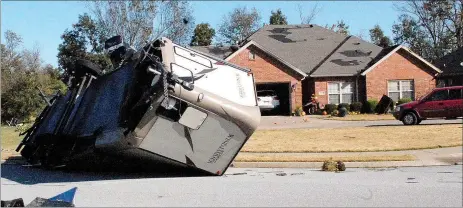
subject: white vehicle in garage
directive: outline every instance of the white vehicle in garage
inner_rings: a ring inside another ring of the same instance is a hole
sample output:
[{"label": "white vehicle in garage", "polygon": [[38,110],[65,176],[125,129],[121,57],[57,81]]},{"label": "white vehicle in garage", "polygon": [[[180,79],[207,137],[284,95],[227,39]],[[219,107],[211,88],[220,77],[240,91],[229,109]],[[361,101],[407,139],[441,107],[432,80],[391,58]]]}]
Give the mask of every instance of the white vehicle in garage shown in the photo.
[{"label": "white vehicle in garage", "polygon": [[280,102],[278,97],[275,92],[276,91],[270,90],[264,90],[260,91],[257,91],[258,105],[259,106],[261,110],[263,110],[267,111],[276,109],[280,106]]}]

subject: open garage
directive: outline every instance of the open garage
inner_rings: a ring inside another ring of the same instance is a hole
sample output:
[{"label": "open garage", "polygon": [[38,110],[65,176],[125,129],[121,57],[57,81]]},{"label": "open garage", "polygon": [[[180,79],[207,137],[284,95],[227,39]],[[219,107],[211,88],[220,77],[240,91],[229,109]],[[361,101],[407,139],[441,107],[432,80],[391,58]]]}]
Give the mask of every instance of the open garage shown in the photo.
[{"label": "open garage", "polygon": [[262,95],[268,95],[268,91],[274,92],[274,93],[278,99],[280,104],[279,106],[272,110],[261,110],[263,116],[264,115],[290,115],[291,113],[291,95],[290,91],[291,91],[290,83],[288,82],[286,83],[257,83],[256,86],[257,93],[258,97]]}]

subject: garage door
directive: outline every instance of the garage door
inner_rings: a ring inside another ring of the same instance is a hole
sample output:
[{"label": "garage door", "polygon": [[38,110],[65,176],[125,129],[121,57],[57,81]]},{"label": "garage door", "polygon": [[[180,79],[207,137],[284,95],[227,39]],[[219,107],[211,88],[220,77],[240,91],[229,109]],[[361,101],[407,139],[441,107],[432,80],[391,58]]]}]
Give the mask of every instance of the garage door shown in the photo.
[{"label": "garage door", "polygon": [[273,105],[266,105],[265,103],[259,102],[261,107],[261,111],[262,115],[290,115],[291,111],[291,102],[290,83],[257,83],[256,87],[258,98],[265,96],[271,96],[273,93],[279,101],[279,105],[274,108],[270,107]]}]

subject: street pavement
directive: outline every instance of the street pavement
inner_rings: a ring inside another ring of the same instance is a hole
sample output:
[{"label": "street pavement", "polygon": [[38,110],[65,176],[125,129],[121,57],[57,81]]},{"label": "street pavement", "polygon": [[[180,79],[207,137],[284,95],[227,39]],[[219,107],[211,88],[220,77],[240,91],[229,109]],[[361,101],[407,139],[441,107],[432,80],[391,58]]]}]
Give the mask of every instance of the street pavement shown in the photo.
[{"label": "street pavement", "polygon": [[[299,128],[312,128],[316,129],[323,128],[334,128],[357,127],[369,127],[392,126],[403,126],[403,122],[396,120],[391,120],[369,121],[349,121],[327,120],[323,119],[319,116],[306,116],[305,118],[301,117],[277,116],[262,116],[260,124],[258,129],[262,130],[267,129],[276,129]],[[435,119],[425,120],[419,125],[427,125],[431,126],[434,125],[457,124],[462,124],[463,120],[461,118],[453,120]]]},{"label": "street pavement", "polygon": [[222,177],[206,177],[170,178],[151,175],[145,175],[109,173],[85,173],[50,171],[45,171],[13,164],[9,165],[3,164],[1,168],[2,177],[1,182],[1,200],[9,200],[22,197],[26,205],[36,197],[48,198],[74,187],[78,187],[74,201],[76,206],[120,206],[141,207],[174,206],[178,207],[209,206],[219,207],[268,206],[277,207],[300,206],[376,206],[389,207],[393,206],[408,207],[462,207],[462,165],[427,167],[366,169],[349,168],[343,172],[323,172],[316,169],[258,169],[230,168]]}]

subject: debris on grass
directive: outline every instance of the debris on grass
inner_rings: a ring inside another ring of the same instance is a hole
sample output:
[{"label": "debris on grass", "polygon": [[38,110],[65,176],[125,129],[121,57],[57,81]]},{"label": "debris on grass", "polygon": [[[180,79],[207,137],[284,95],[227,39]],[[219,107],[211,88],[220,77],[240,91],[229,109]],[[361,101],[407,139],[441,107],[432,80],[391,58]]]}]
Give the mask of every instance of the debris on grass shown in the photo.
[{"label": "debris on grass", "polygon": [[322,168],[323,171],[335,172],[344,171],[346,170],[345,164],[341,161],[335,161],[330,159],[330,160],[324,162]]}]

